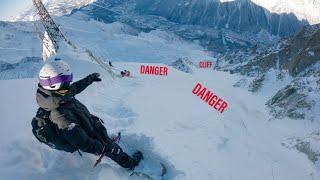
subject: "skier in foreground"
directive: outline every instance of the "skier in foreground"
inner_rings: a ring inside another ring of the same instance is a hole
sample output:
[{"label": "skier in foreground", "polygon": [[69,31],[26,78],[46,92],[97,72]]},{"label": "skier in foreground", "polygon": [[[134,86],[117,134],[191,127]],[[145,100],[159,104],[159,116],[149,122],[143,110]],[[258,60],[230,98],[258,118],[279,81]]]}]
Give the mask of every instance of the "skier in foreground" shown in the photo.
[{"label": "skier in foreground", "polygon": [[40,71],[38,89],[36,95],[37,102],[40,107],[35,118],[32,120],[33,132],[38,140],[56,149],[73,153],[73,152],[77,151],[81,154],[79,150],[92,154],[101,155],[101,159],[104,154],[125,168],[132,169],[139,164],[140,161],[143,157],[140,151],[135,152],[132,157],[123,151],[120,146],[111,139],[109,137],[101,119],[91,114],[83,104],[74,97],[80,93],[91,84],[95,82],[101,81],[99,73],[93,73],[82,79],[71,84],[72,80],[72,73],[67,63],[61,60],[57,60],[45,64]]}]

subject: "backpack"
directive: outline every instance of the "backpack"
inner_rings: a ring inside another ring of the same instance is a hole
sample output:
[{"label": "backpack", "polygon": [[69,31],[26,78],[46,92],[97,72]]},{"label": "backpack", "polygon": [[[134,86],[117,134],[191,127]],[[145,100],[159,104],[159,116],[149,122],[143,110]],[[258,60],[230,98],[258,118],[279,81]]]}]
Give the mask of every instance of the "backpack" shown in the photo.
[{"label": "backpack", "polygon": [[66,141],[61,135],[61,131],[56,124],[53,123],[50,119],[50,112],[43,109],[44,108],[39,108],[37,112],[35,117],[33,118],[31,123],[32,127],[32,132],[39,142],[43,143],[54,149],[61,150],[72,153],[78,149],[76,148]]}]

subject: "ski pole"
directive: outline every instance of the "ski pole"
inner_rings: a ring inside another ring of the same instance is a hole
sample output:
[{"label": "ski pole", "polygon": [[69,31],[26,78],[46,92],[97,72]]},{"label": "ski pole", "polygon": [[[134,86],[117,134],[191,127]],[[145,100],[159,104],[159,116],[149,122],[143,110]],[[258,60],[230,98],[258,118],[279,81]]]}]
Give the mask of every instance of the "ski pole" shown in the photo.
[{"label": "ski pole", "polygon": [[[105,151],[104,153],[105,149],[105,144],[103,147],[102,153],[98,159],[96,161],[94,165],[95,168],[99,163],[101,163],[102,160],[105,155]],[[117,143],[117,145],[120,141],[121,137],[121,133],[119,132],[118,132],[118,136],[112,139],[112,143]]]}]

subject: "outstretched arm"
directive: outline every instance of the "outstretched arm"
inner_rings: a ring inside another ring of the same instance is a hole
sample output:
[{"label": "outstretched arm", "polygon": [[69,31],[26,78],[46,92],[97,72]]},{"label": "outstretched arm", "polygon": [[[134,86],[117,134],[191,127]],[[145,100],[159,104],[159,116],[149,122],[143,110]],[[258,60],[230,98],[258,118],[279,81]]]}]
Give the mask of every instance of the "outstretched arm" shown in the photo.
[{"label": "outstretched arm", "polygon": [[71,98],[80,93],[85,89],[91,84],[96,81],[101,81],[99,73],[93,73],[82,79],[71,84],[71,85],[67,93],[64,97],[67,99],[67,98]]}]

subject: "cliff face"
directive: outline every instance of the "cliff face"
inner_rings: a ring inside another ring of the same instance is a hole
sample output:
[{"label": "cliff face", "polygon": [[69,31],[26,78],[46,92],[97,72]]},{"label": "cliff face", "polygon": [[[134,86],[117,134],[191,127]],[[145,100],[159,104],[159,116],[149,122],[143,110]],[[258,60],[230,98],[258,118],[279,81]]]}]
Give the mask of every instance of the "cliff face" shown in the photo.
[{"label": "cliff face", "polygon": [[[294,56],[288,66],[289,72],[293,75],[295,76],[302,72],[303,70],[320,61],[320,43],[319,45],[320,39],[320,30],[318,30],[310,37],[305,41],[302,41],[303,45],[303,47],[296,56]],[[303,32],[307,31],[306,30],[305,28]],[[300,39],[301,38],[296,39],[299,41]]]},{"label": "cliff face", "polygon": [[[78,1],[72,0],[53,0],[44,2],[47,8],[52,15],[57,16],[75,14],[80,11],[89,16],[83,18],[93,18],[108,23],[118,21],[127,24],[144,32],[159,29],[172,32],[188,40],[196,41],[209,50],[220,53],[237,49],[251,47],[257,44],[271,44],[284,37],[288,37],[296,33],[305,25],[309,22],[314,23],[320,21],[320,14],[318,10],[320,6],[320,1],[316,0],[294,0],[290,1],[276,0],[174,0],[82,0]],[[34,20],[34,8],[27,10],[16,19],[18,20]]]},{"label": "cliff face", "polygon": [[297,32],[302,25],[307,23],[299,21],[294,14],[280,14],[272,13],[264,8],[248,0],[232,1],[226,2],[202,0],[196,0],[198,1],[190,0],[138,0],[136,11],[142,14],[148,14],[162,16],[174,22],[182,24],[187,24],[198,25],[220,29],[229,29],[238,32],[242,32],[246,31],[251,32],[259,32],[262,30],[266,30],[271,34],[283,37],[291,35]]},{"label": "cliff face", "polygon": [[[309,18],[308,12],[305,16],[301,11],[297,19],[295,10],[282,9],[287,5],[277,4],[271,8],[266,6],[270,3],[258,1],[257,4],[253,1],[247,0],[222,1],[216,0],[83,0],[79,1],[69,0],[63,1],[55,0],[53,1],[45,1],[45,4],[50,13],[55,16],[70,14],[72,15],[81,12],[88,16],[81,18],[93,18],[108,23],[118,21],[129,25],[141,31],[148,32],[152,30],[159,29],[172,32],[188,40],[197,42],[211,51],[218,52],[225,52],[231,50],[250,47],[256,44],[272,44],[281,38],[290,36],[298,32],[302,27],[308,23],[303,17]],[[18,20],[33,20],[34,10],[31,9],[19,16]],[[310,1],[300,6],[304,8],[309,7]],[[273,10],[276,6],[280,10]],[[296,2],[292,4],[300,4]]]},{"label": "cliff face", "polygon": [[276,81],[282,81],[285,75],[289,74],[292,80],[283,88],[280,88],[266,103],[270,108],[271,113],[276,117],[289,117],[295,119],[302,119],[317,120],[320,114],[315,110],[320,108],[319,100],[320,86],[320,25],[305,26],[301,31],[292,38],[284,39],[275,45],[267,47],[256,47],[245,50],[224,54],[219,57],[218,65],[217,69],[228,71],[232,73],[239,73],[247,77],[251,77],[248,85],[241,85],[248,87],[250,91],[255,92],[259,91],[264,85],[267,78],[271,71],[276,73],[272,74],[276,77]]}]

